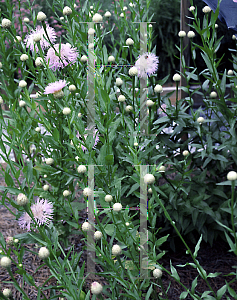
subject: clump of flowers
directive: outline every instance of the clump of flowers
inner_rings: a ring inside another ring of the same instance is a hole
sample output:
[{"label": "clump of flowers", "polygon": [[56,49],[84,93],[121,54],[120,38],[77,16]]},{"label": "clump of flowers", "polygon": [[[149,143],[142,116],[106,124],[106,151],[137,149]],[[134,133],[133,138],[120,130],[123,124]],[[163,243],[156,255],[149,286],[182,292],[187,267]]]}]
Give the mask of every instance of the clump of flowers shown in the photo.
[{"label": "clump of flowers", "polygon": [[[31,210],[34,216],[34,218],[38,225],[40,226],[44,224],[48,225],[51,220],[52,220],[53,216],[52,217],[53,211],[53,204],[44,199],[39,200],[41,199],[38,198],[36,202],[36,203],[31,205]],[[27,227],[27,231],[30,231],[30,226],[32,222],[32,218],[30,217],[28,213],[24,212],[22,216],[20,217],[18,221],[19,227],[23,229]]]},{"label": "clump of flowers", "polygon": [[159,62],[158,58],[155,54],[146,52],[142,55],[139,55],[139,56],[135,64],[135,66],[138,70],[138,77],[145,78],[147,74],[149,77],[157,71]]},{"label": "clump of flowers", "polygon": [[[50,48],[47,53],[46,60],[48,63],[49,61],[49,66],[52,70],[56,71],[58,69],[63,68],[69,64],[71,63],[72,64],[76,62],[78,57],[78,53],[76,48],[72,48],[70,44],[61,44],[57,44],[53,46],[55,47],[54,48]],[[60,47],[60,52],[59,50]],[[55,51],[56,49],[56,53]]]},{"label": "clump of flowers", "polygon": [[[33,53],[34,49],[38,54],[39,50],[37,44],[35,44],[35,37],[40,37],[40,45],[42,49],[43,50],[44,50],[50,46],[50,43],[44,38],[47,38],[43,27],[41,26],[37,26],[35,30],[31,30],[31,32],[25,36],[24,43],[25,43],[27,48],[31,48],[30,49]],[[49,38],[52,43],[54,43],[56,39],[56,31],[51,27],[47,24],[46,27],[46,31]]]}]

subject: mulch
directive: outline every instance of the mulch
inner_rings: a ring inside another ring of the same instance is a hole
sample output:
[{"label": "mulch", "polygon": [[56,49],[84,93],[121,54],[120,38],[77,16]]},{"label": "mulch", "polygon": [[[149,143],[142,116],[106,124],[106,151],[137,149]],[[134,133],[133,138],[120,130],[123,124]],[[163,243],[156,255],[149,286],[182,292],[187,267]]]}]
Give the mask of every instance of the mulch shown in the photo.
[{"label": "mulch", "polygon": [[[229,248],[228,244],[219,240],[214,242],[212,247],[208,244],[202,242],[197,258],[202,267],[206,270],[207,274],[218,272],[222,273],[216,278],[209,278],[209,283],[215,292],[228,282],[235,278],[235,276],[224,276],[236,270],[232,267],[237,265],[237,258],[233,253],[228,252]],[[176,265],[183,265],[187,262],[192,262],[191,258],[186,254],[186,250],[181,244],[177,243],[175,254],[171,249],[165,248],[165,250],[169,250],[159,261],[166,269],[170,271],[170,260],[177,271],[182,283],[191,290],[192,282],[198,274],[197,270],[189,266],[182,268]],[[24,267],[27,272],[33,277],[37,286],[42,286],[45,281],[51,276],[51,272],[47,266],[43,266],[36,273],[36,269],[42,264],[42,260],[27,250],[23,257]],[[0,231],[6,240],[7,236],[12,236],[26,232],[19,228],[17,222],[14,217],[4,206],[0,205]],[[171,284],[167,294],[169,300],[178,300],[180,295],[185,290],[175,280],[170,277],[167,273],[163,272],[162,280],[165,290]],[[11,279],[6,270],[0,267],[0,274],[1,290],[8,288],[12,289],[14,300],[22,300],[22,295],[14,287],[12,283],[10,283]],[[69,245],[74,245],[75,252],[81,252],[85,244],[79,235],[74,235],[69,238]],[[30,285],[24,282],[24,290],[31,300],[37,300],[37,289]],[[88,279],[85,280],[84,290],[88,290],[91,283],[95,280],[99,282],[103,285],[107,284],[106,280],[100,277]],[[205,282],[199,277],[196,292],[202,293],[209,289]],[[12,263],[11,269],[17,282],[22,286],[22,276],[16,273],[17,269],[16,265]],[[79,268],[87,260],[86,251],[84,251],[79,262]],[[37,251],[36,244],[25,244],[24,247],[29,250]],[[86,210],[80,212],[80,221],[82,224],[87,217]],[[57,286],[57,282],[54,277],[44,286]],[[44,291],[45,297],[50,300],[50,287],[49,290]],[[235,291],[237,291],[237,281],[229,286]],[[6,186],[4,179],[0,176],[0,185]],[[96,266],[96,272],[101,272],[102,270],[100,266]],[[16,254],[10,256],[15,260],[17,260]],[[157,293],[161,293],[161,289],[157,287]],[[194,246],[190,245],[190,249],[194,250]],[[9,206],[15,214],[15,209]],[[227,293],[230,299],[235,299]],[[189,295],[186,299],[192,299]],[[77,191],[79,196],[81,191]],[[66,254],[69,249],[65,249]],[[105,295],[103,299],[108,299]],[[221,299],[227,299],[226,296]],[[55,295],[59,295],[58,291]],[[6,249],[9,249],[9,244]]]}]

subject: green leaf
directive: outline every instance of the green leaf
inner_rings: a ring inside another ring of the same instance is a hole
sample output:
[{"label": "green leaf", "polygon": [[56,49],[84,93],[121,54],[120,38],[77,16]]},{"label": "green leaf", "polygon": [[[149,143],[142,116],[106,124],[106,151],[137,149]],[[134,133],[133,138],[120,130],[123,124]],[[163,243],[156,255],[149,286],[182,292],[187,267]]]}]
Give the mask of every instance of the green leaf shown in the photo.
[{"label": "green leaf", "polygon": [[146,295],[145,300],[149,300],[150,298],[150,296],[153,290],[152,285],[151,285]]},{"label": "green leaf", "polygon": [[180,299],[184,299],[188,296],[189,292],[187,291],[185,291],[180,294]]},{"label": "green leaf", "polygon": [[173,276],[176,280],[180,282],[180,278],[176,270],[172,265],[171,260],[170,261],[171,272]]},{"label": "green leaf", "polygon": [[115,228],[115,225],[113,224],[107,224],[105,227],[105,232],[110,236],[112,236],[114,232]]},{"label": "green leaf", "polygon": [[194,255],[193,253],[194,258],[196,258],[199,250],[200,249],[200,245],[202,240],[202,235],[201,235],[197,244],[195,247]]}]

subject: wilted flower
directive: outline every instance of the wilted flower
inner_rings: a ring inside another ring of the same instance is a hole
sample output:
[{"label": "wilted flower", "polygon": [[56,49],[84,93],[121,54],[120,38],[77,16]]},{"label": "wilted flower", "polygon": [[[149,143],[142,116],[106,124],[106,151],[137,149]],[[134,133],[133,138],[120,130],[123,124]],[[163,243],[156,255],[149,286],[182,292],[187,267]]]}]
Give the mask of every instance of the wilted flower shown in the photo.
[{"label": "wilted flower", "polygon": [[[72,48],[71,45],[67,44],[61,44],[61,46],[59,44],[55,44],[57,45],[54,45],[54,48],[50,48],[47,53],[46,59],[47,63],[49,60],[49,67],[55,71],[60,68],[64,68],[66,66],[70,63],[72,64],[76,62],[77,61],[78,53],[76,48]],[[55,49],[58,54],[59,52],[60,58],[56,55],[55,51]],[[61,47],[60,49],[60,54],[59,51],[59,47]]]},{"label": "wilted flower", "polygon": [[[97,133],[98,131],[99,130],[95,129],[93,131],[93,138],[95,138],[94,147],[96,146],[99,140],[99,137]],[[81,144],[81,147],[83,151],[87,150],[87,148]],[[79,133],[78,131],[76,137],[79,139],[81,136]],[[88,134],[86,134],[85,133],[84,138],[87,139]],[[87,128],[84,130],[88,131],[89,129]]]},{"label": "wilted flower", "polygon": [[158,58],[155,54],[146,52],[142,55],[139,55],[139,56],[135,64],[135,66],[138,70],[138,77],[140,77],[145,78],[147,74],[150,78],[151,75],[157,71],[159,62]]},{"label": "wilted flower", "polygon": [[[30,48],[31,51],[34,51],[34,46],[36,52],[39,52],[38,46],[36,45],[34,40],[35,36],[40,36],[40,45],[42,49],[43,50],[44,50],[50,46],[50,43],[44,38],[48,38],[47,37],[44,31],[44,28],[40,26],[38,26],[37,25],[36,30],[31,30],[30,34],[27,34],[24,40],[24,44],[25,43],[27,48]],[[46,27],[46,31],[49,38],[52,43],[54,43],[56,39],[56,31],[51,27],[47,24]]]},{"label": "wilted flower", "polygon": [[47,87],[46,86],[44,94],[54,94],[55,99],[56,98],[59,98],[63,96],[64,94],[62,90],[66,85],[66,81],[64,80],[60,80],[52,83],[49,83]]},{"label": "wilted flower", "polygon": [[103,289],[102,285],[101,284],[97,282],[93,282],[91,285],[91,290],[92,294],[98,295],[101,294],[101,293]]}]

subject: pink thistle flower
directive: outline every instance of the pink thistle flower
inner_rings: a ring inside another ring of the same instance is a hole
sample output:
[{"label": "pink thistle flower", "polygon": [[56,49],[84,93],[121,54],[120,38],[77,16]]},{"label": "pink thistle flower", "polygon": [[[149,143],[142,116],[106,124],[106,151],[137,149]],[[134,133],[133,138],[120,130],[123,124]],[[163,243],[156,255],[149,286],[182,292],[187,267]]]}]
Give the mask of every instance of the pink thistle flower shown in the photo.
[{"label": "pink thistle flower", "polygon": [[156,72],[158,68],[158,64],[159,62],[158,58],[155,54],[146,52],[143,55],[139,55],[139,56],[135,64],[135,66],[138,70],[138,77],[142,77],[143,78],[147,75],[149,76]]},{"label": "pink thistle flower", "polygon": [[[36,30],[31,30],[30,34],[27,34],[24,41],[26,45],[27,48],[30,48],[31,51],[34,51],[34,47],[35,45],[35,50],[38,54],[39,50],[37,45],[34,41],[34,37],[37,35],[39,35],[41,36],[40,45],[42,49],[43,50],[49,47],[50,45],[50,43],[44,38],[48,38],[47,37],[43,27],[42,26],[38,26],[37,25]],[[54,43],[56,39],[56,31],[51,27],[47,24],[46,27],[46,31],[48,35],[51,42]]]},{"label": "pink thistle flower", "polygon": [[[99,140],[99,136],[97,134],[98,130],[96,129],[94,129],[93,134],[93,138],[95,138],[94,147],[96,146]],[[87,150],[87,148],[81,144],[81,147],[83,151]],[[81,136],[79,133],[78,131],[76,137],[79,139]],[[84,137],[86,139],[88,135],[89,134],[85,134]],[[87,130],[88,130],[88,128],[84,129]]]},{"label": "pink thistle flower", "polygon": [[78,53],[76,48],[72,48],[71,45],[67,44],[61,44],[60,54],[59,51],[59,44],[55,44],[54,47],[55,48],[57,53],[59,53],[60,57],[56,54],[54,49],[52,48],[49,49],[47,53],[46,59],[47,63],[49,60],[49,67],[55,71],[60,68],[64,68],[66,66],[70,63],[74,63],[77,61]]},{"label": "pink thistle flower", "polygon": [[[49,225],[49,223],[53,218],[52,213],[53,215],[53,204],[44,199],[41,199],[41,200],[38,198],[36,203],[31,205],[31,209],[34,216],[35,220],[39,226],[43,225],[44,224]],[[30,231],[30,226],[33,222],[31,218],[28,214],[29,213],[24,212],[22,216],[20,217],[18,221],[19,227],[23,229],[27,227],[27,231]]]},{"label": "pink thistle flower", "polygon": [[47,87],[46,86],[44,94],[54,94],[60,92],[66,85],[66,81],[64,80],[60,80],[52,83],[49,83]]}]

